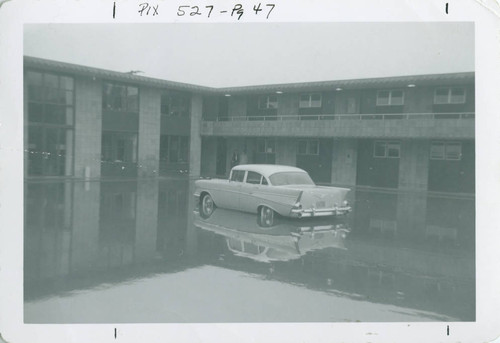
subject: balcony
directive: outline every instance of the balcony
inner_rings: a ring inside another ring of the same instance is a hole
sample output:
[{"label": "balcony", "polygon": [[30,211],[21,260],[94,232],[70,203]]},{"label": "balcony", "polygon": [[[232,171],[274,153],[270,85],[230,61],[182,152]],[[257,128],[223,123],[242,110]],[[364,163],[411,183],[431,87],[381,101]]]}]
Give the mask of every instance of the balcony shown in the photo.
[{"label": "balcony", "polygon": [[279,116],[242,116],[220,117],[215,121],[202,121],[201,136],[238,136],[255,137],[259,136],[270,137],[339,137],[370,138],[408,138],[473,139],[475,135],[474,112],[462,112],[460,113],[409,113],[387,114],[334,114]]}]

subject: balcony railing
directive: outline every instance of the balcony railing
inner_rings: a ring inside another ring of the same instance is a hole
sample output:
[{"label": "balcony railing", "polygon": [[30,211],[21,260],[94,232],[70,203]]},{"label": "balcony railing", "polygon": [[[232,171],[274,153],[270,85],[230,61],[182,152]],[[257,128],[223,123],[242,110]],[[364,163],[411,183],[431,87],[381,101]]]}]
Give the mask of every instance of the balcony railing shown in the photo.
[{"label": "balcony railing", "polygon": [[216,117],[217,122],[263,121],[280,121],[303,120],[312,120],[316,121],[323,120],[402,120],[425,119],[475,119],[475,112],[457,112],[455,113],[407,113],[385,114],[329,114],[307,115],[286,115],[278,116],[274,115],[268,116],[234,116]]}]

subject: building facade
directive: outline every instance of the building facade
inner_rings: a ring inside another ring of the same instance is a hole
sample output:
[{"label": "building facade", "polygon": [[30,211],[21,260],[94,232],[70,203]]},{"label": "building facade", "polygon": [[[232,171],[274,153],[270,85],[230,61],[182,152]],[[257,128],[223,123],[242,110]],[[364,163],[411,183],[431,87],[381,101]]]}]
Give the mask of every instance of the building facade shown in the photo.
[{"label": "building facade", "polygon": [[337,185],[440,192],[475,193],[475,104],[474,73],[439,74],[338,81],[223,88],[212,88],[167,81],[29,57],[24,58],[25,119],[25,175],[29,178],[49,177],[80,179],[138,177],[150,178],[177,175],[226,177],[234,164],[264,163],[294,165],[307,170],[317,183]]}]

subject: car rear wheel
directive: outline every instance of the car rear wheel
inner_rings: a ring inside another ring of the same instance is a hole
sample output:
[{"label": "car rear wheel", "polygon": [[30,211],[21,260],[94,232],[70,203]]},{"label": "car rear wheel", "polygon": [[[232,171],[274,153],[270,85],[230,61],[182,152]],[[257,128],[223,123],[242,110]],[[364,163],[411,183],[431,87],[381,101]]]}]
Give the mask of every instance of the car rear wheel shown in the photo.
[{"label": "car rear wheel", "polygon": [[258,213],[259,217],[259,224],[264,227],[269,227],[273,225],[275,216],[275,211],[270,208],[266,206],[261,206]]},{"label": "car rear wheel", "polygon": [[202,217],[207,218],[211,216],[215,209],[215,204],[212,198],[209,194],[204,194],[201,201],[201,213]]}]

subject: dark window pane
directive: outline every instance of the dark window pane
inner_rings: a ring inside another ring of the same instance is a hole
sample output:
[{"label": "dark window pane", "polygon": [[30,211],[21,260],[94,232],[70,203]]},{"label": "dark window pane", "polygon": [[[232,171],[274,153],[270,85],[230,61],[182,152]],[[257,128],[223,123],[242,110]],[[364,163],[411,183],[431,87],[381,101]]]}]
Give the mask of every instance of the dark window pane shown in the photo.
[{"label": "dark window pane", "polygon": [[73,103],[73,92],[71,91],[66,91],[65,94],[65,98],[63,102],[61,103],[65,103],[67,105],[72,105]]},{"label": "dark window pane", "polygon": [[430,153],[430,158],[433,159],[444,159],[445,153],[444,143],[432,143]]},{"label": "dark window pane", "polygon": [[461,144],[459,143],[450,143],[446,144],[446,159],[451,160],[460,160],[461,158]]},{"label": "dark window pane", "polygon": [[398,91],[392,91],[391,96],[391,105],[402,105],[403,103],[403,91],[402,91],[396,90]]},{"label": "dark window pane", "polygon": [[42,74],[38,72],[30,71],[28,71],[27,74],[27,83],[28,85],[32,85],[41,86],[42,84]]},{"label": "dark window pane", "polygon": [[60,105],[46,104],[45,107],[45,121],[46,123],[57,124],[66,124],[66,106]]},{"label": "dark window pane", "polygon": [[250,171],[249,171],[247,175],[247,179],[246,182],[252,184],[260,184],[260,181],[262,176],[258,173]]},{"label": "dark window pane", "polygon": [[48,74],[44,74],[44,86],[46,87],[55,88],[59,88],[58,76],[56,75]]},{"label": "dark window pane", "polygon": [[30,103],[32,102],[28,103],[28,121],[34,123],[38,123],[43,122],[43,105],[38,103]]},{"label": "dark window pane", "polygon": [[28,100],[31,101],[35,101],[39,102],[43,101],[43,88],[42,88],[38,86],[29,86],[28,89]]},{"label": "dark window pane", "polygon": [[310,141],[309,140],[308,153],[312,155],[317,155],[319,153],[318,148],[318,141],[314,140]]},{"label": "dark window pane", "polygon": [[399,158],[400,156],[400,144],[398,143],[388,143],[387,146],[387,156],[393,158]]},{"label": "dark window pane", "polygon": [[138,88],[136,87],[128,87],[127,90],[127,110],[130,111],[137,112],[139,108],[138,95]]},{"label": "dark window pane", "polygon": [[266,140],[266,153],[274,153],[275,151],[275,143],[274,139],[270,139],[272,140]]},{"label": "dark window pane", "polygon": [[265,141],[263,140],[259,140],[257,146],[257,151],[260,152],[265,152]]},{"label": "dark window pane", "polygon": [[386,143],[384,142],[375,142],[374,155],[376,157],[386,157]]},{"label": "dark window pane", "polygon": [[60,79],[60,88],[62,89],[69,90],[73,90],[73,78],[64,76],[61,76]]},{"label": "dark window pane", "polygon": [[307,141],[299,141],[298,144],[298,153],[301,154],[306,154],[307,150]]}]

